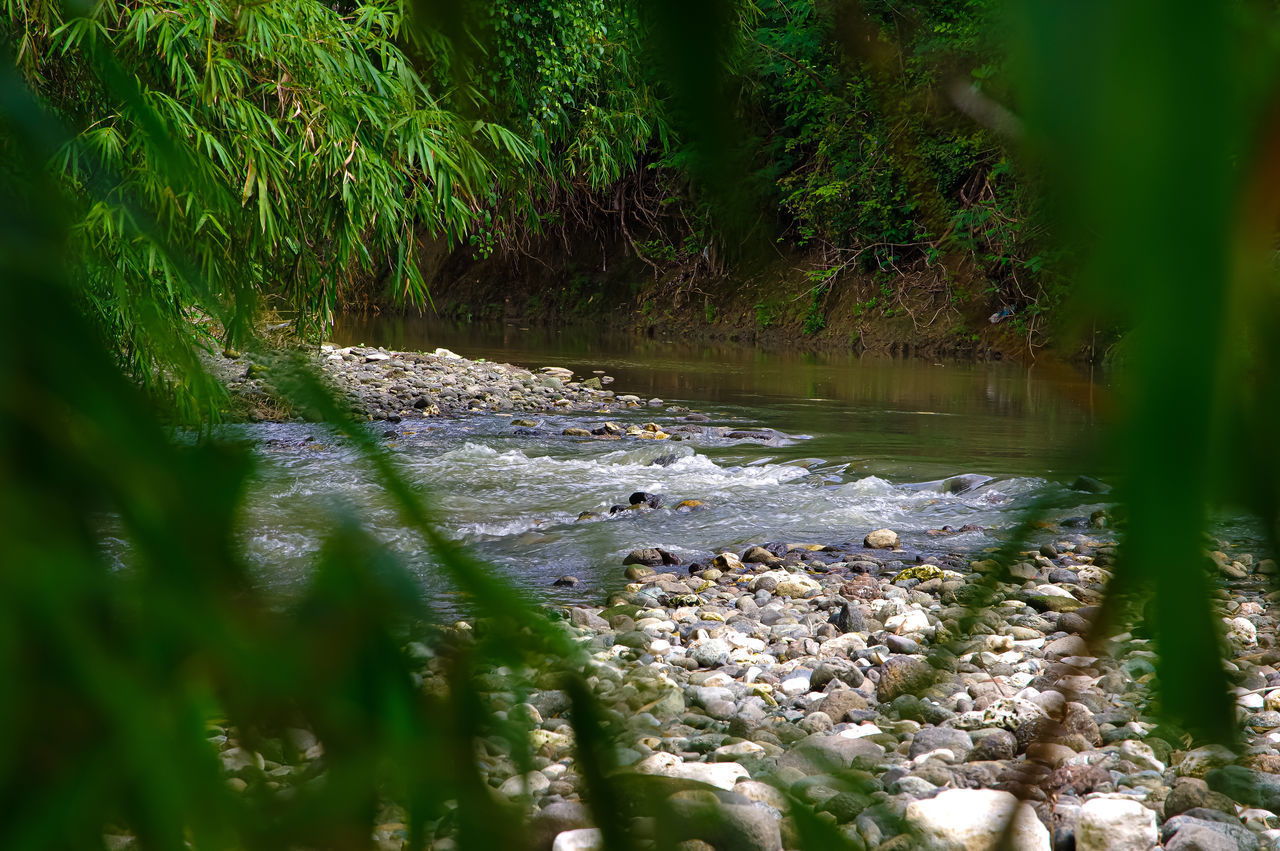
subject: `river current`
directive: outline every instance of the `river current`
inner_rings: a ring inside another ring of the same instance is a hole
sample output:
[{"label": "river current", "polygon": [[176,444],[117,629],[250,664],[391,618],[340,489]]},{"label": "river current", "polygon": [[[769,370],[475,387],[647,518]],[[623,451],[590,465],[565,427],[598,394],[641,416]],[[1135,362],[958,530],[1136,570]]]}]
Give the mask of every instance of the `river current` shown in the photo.
[{"label": "river current", "polygon": [[[938,364],[790,355],[580,334],[424,325],[414,337],[400,323],[338,326],[334,342],[429,350],[442,345],[463,355],[531,367],[566,366],[585,378],[597,370],[615,378],[609,389],[663,401],[619,415],[538,415],[536,435],[520,434],[511,414],[479,413],[452,420],[426,420],[374,425],[411,483],[429,498],[440,528],[494,565],[508,580],[545,600],[598,602],[623,583],[621,561],[635,547],[662,547],[688,560],[761,542],[832,544],[860,540],[870,530],[887,527],[900,533],[908,561],[918,553],[975,553],[997,545],[1025,507],[1044,497],[1057,502],[1056,517],[1087,517],[1101,498],[1069,490],[1081,470],[1075,455],[1096,430],[1092,412],[1078,403],[1092,393],[1056,386],[1026,368],[1004,364]],[[453,596],[414,534],[405,528],[354,452],[320,427],[301,423],[224,426],[222,436],[251,440],[261,461],[242,524],[242,542],[265,584],[284,593],[304,580],[325,533],[340,515],[354,515],[412,567],[430,604],[453,609]],[[720,426],[770,437],[718,437],[713,428],[680,441],[598,440],[562,436],[566,426],[597,426],[606,419],[673,427],[687,421],[687,408],[710,417],[698,426]],[[667,505],[698,499],[698,509],[607,513],[637,491],[663,495]],[[954,493],[936,481],[962,474],[978,474],[991,480]],[[581,580],[571,588],[551,585],[562,574]],[[582,511],[604,516],[579,521]]]}]

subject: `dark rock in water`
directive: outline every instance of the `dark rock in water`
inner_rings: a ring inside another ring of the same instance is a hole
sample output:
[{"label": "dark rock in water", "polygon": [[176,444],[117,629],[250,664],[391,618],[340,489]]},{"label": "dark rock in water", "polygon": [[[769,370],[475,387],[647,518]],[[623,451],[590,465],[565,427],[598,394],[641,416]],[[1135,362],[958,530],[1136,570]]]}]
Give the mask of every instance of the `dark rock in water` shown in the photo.
[{"label": "dark rock in water", "polygon": [[656,548],[641,548],[632,551],[626,556],[623,562],[624,565],[631,565],[636,564],[648,566],[657,566],[665,563],[662,551]]},{"label": "dark rock in water", "polygon": [[571,587],[576,585],[579,583],[579,579],[575,577],[566,575],[560,577],[553,582],[553,586],[564,587]]},{"label": "dark rock in water", "polygon": [[1081,475],[1070,485],[1070,489],[1081,492],[1096,494],[1103,494],[1110,491],[1110,486],[1098,479],[1085,475]]},{"label": "dark rock in water", "polygon": [[657,550],[662,560],[662,565],[679,565],[683,563],[680,557],[663,549],[659,548]]},{"label": "dark rock in water", "polygon": [[382,438],[388,440],[393,440],[398,439],[399,435],[394,430],[388,430],[383,433]]},{"label": "dark rock in water", "polygon": [[747,439],[767,441],[772,439],[772,435],[765,432],[755,431],[732,431],[725,436],[730,439]]},{"label": "dark rock in water", "polygon": [[629,510],[630,506],[616,504],[609,507],[609,514],[612,515],[624,512]]},{"label": "dark rock in water", "polygon": [[867,625],[862,612],[846,602],[830,617],[829,622],[837,627],[842,633],[859,632],[866,631]]},{"label": "dark rock in water", "polygon": [[941,482],[940,491],[944,493],[957,495],[966,493],[993,481],[993,477],[977,474],[962,474],[945,479]]},{"label": "dark rock in water", "polygon": [[710,420],[709,416],[705,414],[694,412],[695,413],[690,413],[684,417],[685,420],[695,422],[706,422]]},{"label": "dark rock in water", "polygon": [[653,466],[668,467],[677,462],[682,456],[674,454],[666,454],[657,457],[648,463],[649,466]]},{"label": "dark rock in water", "polygon": [[630,505],[646,505],[650,508],[661,508],[664,503],[664,498],[660,495],[643,492],[634,492],[629,498]]},{"label": "dark rock in water", "polygon": [[545,433],[541,430],[536,428],[521,427],[514,429],[513,434],[517,436],[528,437],[541,436]]}]

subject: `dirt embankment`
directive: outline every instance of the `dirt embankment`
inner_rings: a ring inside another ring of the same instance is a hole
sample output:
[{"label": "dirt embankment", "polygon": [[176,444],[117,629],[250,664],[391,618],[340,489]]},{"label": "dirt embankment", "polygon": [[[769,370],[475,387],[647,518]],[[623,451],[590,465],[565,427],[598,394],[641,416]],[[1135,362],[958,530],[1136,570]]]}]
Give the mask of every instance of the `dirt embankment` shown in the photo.
[{"label": "dirt embankment", "polygon": [[[899,275],[871,275],[847,269],[824,280],[822,270],[828,267],[819,253],[771,246],[728,264],[705,252],[685,257],[640,257],[626,241],[564,241],[530,253],[500,253],[478,260],[465,250],[445,252],[436,244],[419,252],[435,310],[442,317],[466,320],[505,320],[537,325],[592,321],[620,331],[658,337],[737,342],[762,348],[861,353],[922,358],[1031,360],[1041,349],[1056,347],[1037,318],[1016,313],[993,323],[991,317],[1003,308],[978,286],[959,283],[936,268]],[[360,295],[355,309],[394,310],[393,299],[375,289]],[[1092,360],[1091,341],[1056,346],[1059,355],[1074,360]]]}]

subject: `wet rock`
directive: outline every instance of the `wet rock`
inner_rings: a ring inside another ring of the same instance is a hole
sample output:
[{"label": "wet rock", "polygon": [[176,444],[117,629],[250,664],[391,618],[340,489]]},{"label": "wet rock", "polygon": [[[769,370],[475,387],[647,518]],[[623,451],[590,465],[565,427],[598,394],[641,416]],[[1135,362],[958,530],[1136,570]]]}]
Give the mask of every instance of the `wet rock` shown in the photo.
[{"label": "wet rock", "polygon": [[871,549],[896,549],[900,543],[898,534],[892,530],[888,529],[878,529],[867,534],[864,539],[864,546]]},{"label": "wet rock", "polygon": [[743,564],[736,554],[729,552],[721,552],[714,557],[712,561],[712,566],[725,572],[735,572],[743,570]]},{"label": "wet rock", "polygon": [[631,551],[623,560],[623,565],[630,565],[659,566],[665,564],[664,558],[661,549],[649,547],[647,548],[642,548]]},{"label": "wet rock", "polygon": [[642,492],[635,492],[630,495],[629,502],[632,505],[643,505],[655,509],[663,507],[664,503],[663,497],[659,495]]}]

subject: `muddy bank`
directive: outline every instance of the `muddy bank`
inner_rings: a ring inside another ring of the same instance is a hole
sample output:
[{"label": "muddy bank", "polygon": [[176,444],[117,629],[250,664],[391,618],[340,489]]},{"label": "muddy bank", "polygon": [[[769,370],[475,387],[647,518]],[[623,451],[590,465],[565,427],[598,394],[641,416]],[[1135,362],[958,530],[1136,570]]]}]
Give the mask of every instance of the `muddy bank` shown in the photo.
[{"label": "muddy bank", "polygon": [[[1087,362],[1100,356],[1112,339],[1054,339],[1043,317],[1030,305],[1011,305],[995,300],[978,285],[955,281],[938,266],[896,275],[868,274],[851,267],[829,275],[830,264],[820,253],[800,251],[758,253],[731,266],[697,257],[657,262],[639,258],[626,245],[599,243],[552,251],[546,258],[507,254],[476,261],[461,252],[424,254],[435,314],[447,319],[501,321],[537,326],[593,322],[618,332],[673,339],[732,342],[772,350],[839,352],[940,359],[1029,361],[1046,349],[1067,360]],[[354,311],[397,311],[392,297],[370,291],[348,305]]]}]

